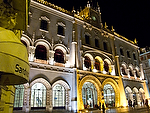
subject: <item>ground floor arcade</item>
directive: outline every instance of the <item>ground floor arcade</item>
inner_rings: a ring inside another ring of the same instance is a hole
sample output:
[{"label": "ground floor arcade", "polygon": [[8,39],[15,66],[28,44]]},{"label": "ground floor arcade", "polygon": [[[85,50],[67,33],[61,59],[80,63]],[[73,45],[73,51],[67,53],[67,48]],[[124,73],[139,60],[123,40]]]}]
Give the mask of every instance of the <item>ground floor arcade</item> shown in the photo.
[{"label": "ground floor arcade", "polygon": [[29,84],[29,83],[22,85],[18,85],[14,87],[16,87],[14,105],[14,110],[18,110],[19,109],[25,111],[29,111],[33,109],[47,109],[45,110],[50,111],[53,109],[60,109],[73,110],[74,107],[78,107],[76,109],[78,110],[91,108],[95,108],[98,106],[100,106],[102,98],[104,98],[106,106],[109,107],[117,107],[121,106],[120,104],[120,100],[123,99],[127,104],[125,105],[128,105],[130,100],[132,101],[132,105],[135,101],[137,103],[135,104],[140,105],[140,106],[144,104],[145,96],[145,92],[143,88],[141,86],[140,88],[134,87],[133,89],[128,86],[124,88],[125,92],[125,97],[123,97],[121,93],[119,88],[118,81],[119,80],[117,77],[113,78],[109,77],[105,78],[101,77],[97,77],[93,75],[87,75],[82,77],[82,78],[78,76],[77,79],[77,88],[76,86],[77,94],[77,98],[76,102],[77,106],[74,104],[72,102],[71,92],[72,90],[68,84],[67,81],[61,80],[59,80],[55,82],[51,85],[48,81],[43,78],[40,78],[36,79]]}]

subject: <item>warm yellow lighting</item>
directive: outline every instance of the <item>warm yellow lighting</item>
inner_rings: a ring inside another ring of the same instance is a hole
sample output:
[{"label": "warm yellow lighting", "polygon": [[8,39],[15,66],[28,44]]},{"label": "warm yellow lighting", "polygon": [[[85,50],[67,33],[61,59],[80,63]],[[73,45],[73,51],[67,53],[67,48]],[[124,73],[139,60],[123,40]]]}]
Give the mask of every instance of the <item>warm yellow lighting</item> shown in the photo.
[{"label": "warm yellow lighting", "polygon": [[96,73],[97,72],[99,72],[95,69],[91,70]]}]

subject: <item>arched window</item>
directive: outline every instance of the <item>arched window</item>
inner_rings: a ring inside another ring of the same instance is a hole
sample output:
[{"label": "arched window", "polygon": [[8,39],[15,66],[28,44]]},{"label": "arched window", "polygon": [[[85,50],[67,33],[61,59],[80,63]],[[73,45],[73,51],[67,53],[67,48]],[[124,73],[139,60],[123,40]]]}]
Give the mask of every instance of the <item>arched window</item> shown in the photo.
[{"label": "arched window", "polygon": [[89,57],[85,56],[84,64],[86,68],[90,68],[91,66],[91,61]]},{"label": "arched window", "polygon": [[129,71],[130,76],[133,76],[134,77],[131,67],[130,66]]},{"label": "arched window", "polygon": [[107,107],[114,107],[115,105],[115,92],[113,88],[110,84],[106,84],[104,87],[104,99]]},{"label": "arched window", "polygon": [[64,63],[64,54],[62,50],[58,49],[56,49],[54,54],[54,58],[55,62],[62,63]]},{"label": "arched window", "polygon": [[47,60],[47,51],[46,47],[42,45],[38,45],[35,50],[35,55],[36,59]]},{"label": "arched window", "polygon": [[122,66],[121,71],[123,75],[127,75],[126,70],[125,72],[125,68],[126,67]]},{"label": "arched window", "polygon": [[65,99],[66,94],[65,96],[66,92],[65,94],[65,89],[62,85],[58,84],[54,86],[53,89],[53,109],[65,109],[65,105],[66,97]]},{"label": "arched window", "polygon": [[136,69],[135,70],[136,77],[140,77],[139,71]]},{"label": "arched window", "polygon": [[45,110],[46,104],[46,87],[41,83],[35,83],[31,88],[31,109],[36,108],[44,108]]},{"label": "arched window", "polygon": [[83,102],[85,109],[86,109],[89,105],[91,109],[92,108],[96,107],[97,103],[97,90],[94,84],[90,82],[85,82],[82,87],[82,96]]},{"label": "arched window", "polygon": [[24,90],[24,86],[22,85],[15,85],[16,88],[15,91],[14,106],[14,110],[21,110],[23,106]]},{"label": "arched window", "polygon": [[95,68],[98,70],[100,70],[100,61],[97,59],[95,59]]},{"label": "arched window", "polygon": [[48,22],[47,21],[42,19],[41,22],[40,29],[48,31]]},{"label": "arched window", "polygon": [[109,70],[109,65],[105,60],[104,63],[104,68],[107,73]]},{"label": "arched window", "polygon": [[103,42],[103,46],[104,50],[108,50],[107,43],[108,42]]}]

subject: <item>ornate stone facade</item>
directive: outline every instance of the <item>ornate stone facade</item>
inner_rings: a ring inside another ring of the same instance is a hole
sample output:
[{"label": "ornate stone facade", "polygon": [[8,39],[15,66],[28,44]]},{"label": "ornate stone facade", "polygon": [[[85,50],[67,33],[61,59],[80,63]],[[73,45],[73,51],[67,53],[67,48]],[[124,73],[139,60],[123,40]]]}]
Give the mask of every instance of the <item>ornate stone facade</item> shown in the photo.
[{"label": "ornate stone facade", "polygon": [[[78,111],[83,109],[94,108],[100,105],[102,99],[104,98],[107,107],[113,107],[128,106],[129,98],[132,102],[136,101],[138,106],[142,104],[140,104],[141,100],[149,97],[145,95],[147,90],[144,85],[144,81],[142,67],[141,68],[138,56],[138,46],[133,42],[122,36],[118,34],[113,30],[107,29],[107,25],[104,26],[102,25],[100,9],[95,10],[89,5],[83,10],[77,14],[74,12],[69,12],[53,4],[46,2],[43,0],[31,0],[30,11],[30,15],[28,29],[24,33],[21,39],[26,46],[28,51],[30,64],[30,69],[29,82],[24,87],[24,98],[23,111],[29,111],[33,109],[45,109],[48,111],[58,108],[75,111]],[[132,56],[131,52],[135,53]]]}]

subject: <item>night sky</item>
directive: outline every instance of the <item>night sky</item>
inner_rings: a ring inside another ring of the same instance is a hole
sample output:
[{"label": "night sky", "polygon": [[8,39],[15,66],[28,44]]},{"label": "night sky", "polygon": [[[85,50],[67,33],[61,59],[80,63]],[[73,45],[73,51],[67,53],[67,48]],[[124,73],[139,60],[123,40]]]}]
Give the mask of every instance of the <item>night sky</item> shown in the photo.
[{"label": "night sky", "polygon": [[[149,0],[92,0],[91,4],[94,7],[96,7],[97,1],[101,9],[102,16],[102,20],[103,24],[106,22],[109,29],[111,29],[111,26],[113,26],[116,32],[121,35],[133,41],[136,38],[138,42],[138,46],[141,47],[143,47],[150,46],[150,38],[149,34],[150,26],[150,7]],[[83,10],[86,5],[88,0],[48,0],[47,1],[63,8],[71,12],[74,6],[75,10],[80,9],[81,6]]]}]

